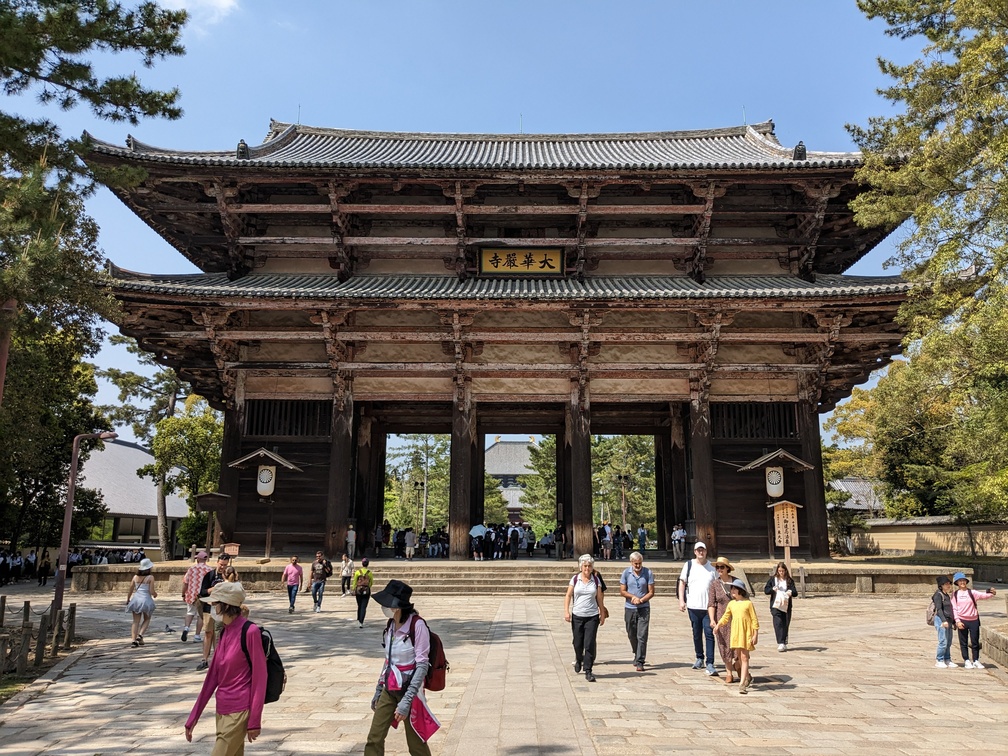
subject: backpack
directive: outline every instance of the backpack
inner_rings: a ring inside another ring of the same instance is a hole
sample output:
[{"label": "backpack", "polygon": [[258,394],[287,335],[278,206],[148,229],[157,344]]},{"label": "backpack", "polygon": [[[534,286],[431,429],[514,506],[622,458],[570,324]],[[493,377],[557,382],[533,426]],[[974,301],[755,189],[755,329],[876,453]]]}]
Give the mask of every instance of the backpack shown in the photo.
[{"label": "backpack", "polygon": [[[287,679],[282,661],[275,647],[271,633],[259,625],[263,650],[266,658],[267,681],[264,703],[270,703],[278,701],[285,687]],[[242,630],[241,639],[241,647],[251,668],[252,664],[248,649],[247,635],[248,627],[253,624],[250,620]]]},{"label": "backpack", "polygon": [[937,610],[933,597],[930,601],[926,611],[926,623],[929,627],[933,625],[933,621],[936,615]]},{"label": "backpack", "polygon": [[[424,680],[424,688],[433,691],[442,691],[446,685],[446,676],[450,669],[450,665],[446,657],[440,636],[431,630],[427,622],[414,613],[410,619],[410,625],[408,633],[411,644],[415,646],[415,625],[417,620],[421,620],[427,625],[430,639],[429,660],[429,667]],[[393,621],[391,618],[386,625],[386,634],[392,627]]]},{"label": "backpack", "polygon": [[365,595],[370,591],[369,578],[369,570],[362,568],[357,571],[354,589],[355,594],[360,595]]},{"label": "backpack", "polygon": [[332,577],[333,573],[333,569],[332,564],[328,559],[324,559],[324,573],[326,578]]}]

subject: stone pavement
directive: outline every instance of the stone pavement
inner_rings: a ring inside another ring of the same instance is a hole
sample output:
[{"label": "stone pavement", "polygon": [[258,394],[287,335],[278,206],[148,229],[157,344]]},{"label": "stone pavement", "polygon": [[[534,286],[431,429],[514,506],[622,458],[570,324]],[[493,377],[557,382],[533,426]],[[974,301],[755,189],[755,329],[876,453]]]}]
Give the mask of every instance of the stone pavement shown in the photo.
[{"label": "stone pavement", "polygon": [[[646,672],[635,673],[616,595],[609,598],[613,617],[600,631],[595,685],[572,673],[569,625],[562,620],[562,597],[414,597],[419,609],[445,641],[451,669],[446,690],[428,697],[444,728],[430,740],[435,754],[627,754],[772,752],[794,754],[850,754],[884,750],[887,755],[955,750],[952,725],[962,718],[977,753],[1004,753],[1008,739],[1008,674],[990,665],[986,671],[934,669],[934,631],[924,626],[925,599],[875,596],[814,597],[796,602],[789,652],[777,653],[766,598],[755,597],[761,628],[749,696],[690,667],[693,657],[688,621],[660,588],[653,612]],[[182,601],[162,595],[144,648],[129,648],[125,596],[72,593],[67,600],[78,603],[78,633],[92,639],[27,690],[0,707],[0,754],[207,754],[213,743],[212,702],[188,744],[182,727],[202,681],[197,643],[181,644]],[[385,621],[373,602],[364,629],[356,628],[354,599],[340,597],[331,584],[321,614],[312,614],[310,597],[299,597],[297,614],[289,615],[281,592],[251,595],[252,617],[272,630],[290,677],[282,700],[265,708],[263,736],[245,749],[248,754],[361,753],[371,717],[369,703],[381,662],[380,633]],[[27,585],[4,589],[12,610],[26,597],[40,608],[52,596]],[[980,606],[985,624],[1005,623],[1005,603],[999,597]],[[407,754],[404,735],[391,731],[386,753]]]}]

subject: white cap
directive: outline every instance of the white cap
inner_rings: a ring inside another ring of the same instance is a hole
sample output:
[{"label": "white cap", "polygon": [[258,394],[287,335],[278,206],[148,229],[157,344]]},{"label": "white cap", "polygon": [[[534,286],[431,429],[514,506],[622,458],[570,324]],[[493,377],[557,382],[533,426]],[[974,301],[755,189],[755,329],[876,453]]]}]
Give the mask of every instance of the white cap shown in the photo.
[{"label": "white cap", "polygon": [[694,546],[694,550],[701,549],[701,548],[706,550],[708,548],[707,547],[705,543],[701,541],[697,541]]}]

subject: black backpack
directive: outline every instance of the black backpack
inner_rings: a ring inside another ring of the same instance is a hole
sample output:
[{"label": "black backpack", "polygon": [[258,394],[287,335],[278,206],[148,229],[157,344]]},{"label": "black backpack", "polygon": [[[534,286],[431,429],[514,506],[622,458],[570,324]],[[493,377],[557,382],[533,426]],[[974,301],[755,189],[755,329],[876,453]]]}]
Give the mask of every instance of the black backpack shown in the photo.
[{"label": "black backpack", "polygon": [[[275,647],[271,633],[259,625],[263,650],[266,658],[267,681],[264,703],[270,703],[278,701],[285,687],[287,679],[282,661]],[[247,638],[248,627],[253,624],[250,620],[242,630],[241,639],[241,647],[251,668],[252,664],[248,649]]]}]

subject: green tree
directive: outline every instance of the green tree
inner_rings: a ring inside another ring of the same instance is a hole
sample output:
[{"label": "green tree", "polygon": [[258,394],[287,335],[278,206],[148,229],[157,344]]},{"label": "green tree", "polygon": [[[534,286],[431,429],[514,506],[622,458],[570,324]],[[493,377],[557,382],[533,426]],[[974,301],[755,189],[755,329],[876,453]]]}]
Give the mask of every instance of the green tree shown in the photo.
[{"label": "green tree", "polygon": [[[9,399],[0,409],[0,481],[0,525],[5,539],[15,546],[26,539],[34,546],[58,542],[61,536],[73,437],[78,434],[109,430],[110,424],[91,403],[97,387],[92,367],[86,363],[75,338],[22,314],[17,337],[13,340],[10,359],[12,369],[8,387]],[[76,491],[72,538],[81,539],[100,521],[106,511],[97,492],[78,484]],[[83,463],[97,442],[86,439],[81,446],[79,462]]]},{"label": "green tree", "polygon": [[424,506],[426,504],[428,530],[447,525],[450,477],[450,437],[445,434],[406,434],[399,437],[402,443],[388,453],[394,475],[389,478],[393,483],[397,504],[389,516],[390,524],[402,527],[412,526],[419,532]]},{"label": "green tree", "polygon": [[484,522],[493,523],[502,523],[507,522],[509,517],[506,500],[501,489],[499,481],[491,475],[484,473]]},{"label": "green tree", "polygon": [[186,400],[181,414],[161,419],[156,424],[151,446],[154,462],[138,471],[139,475],[157,479],[163,475],[166,494],[178,492],[186,498],[191,514],[196,512],[196,496],[201,493],[216,491],[219,482],[223,436],[223,423],[218,413],[213,410],[202,397],[191,395]]},{"label": "green tree", "polygon": [[[115,345],[125,345],[129,353],[136,358],[140,365],[150,368],[159,367],[152,375],[144,375],[136,372],[110,368],[98,371],[98,377],[111,381],[119,390],[119,404],[101,407],[115,425],[129,424],[135,436],[149,446],[152,441],[157,423],[162,419],[173,416],[179,399],[184,397],[183,383],[173,368],[160,368],[151,355],[140,350],[134,339],[126,337],[113,335],[109,341]],[[162,473],[157,478],[157,513],[159,542],[165,559],[171,559],[174,555],[170,543],[166,502],[165,479]]]},{"label": "green tree", "polygon": [[538,443],[529,445],[530,457],[529,467],[536,472],[530,474],[520,475],[517,480],[523,488],[522,499],[522,519],[529,523],[539,537],[555,529],[557,524],[556,465],[556,436],[544,436]]}]

